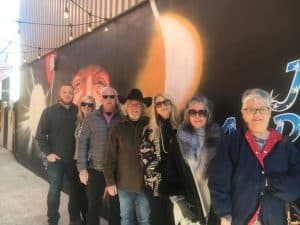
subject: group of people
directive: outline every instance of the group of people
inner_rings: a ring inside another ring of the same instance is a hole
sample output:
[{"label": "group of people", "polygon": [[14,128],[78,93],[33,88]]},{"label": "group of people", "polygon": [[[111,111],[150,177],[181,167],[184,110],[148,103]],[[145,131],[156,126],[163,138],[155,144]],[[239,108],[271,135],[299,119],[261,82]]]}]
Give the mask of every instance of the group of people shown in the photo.
[{"label": "group of people", "polygon": [[[38,127],[36,137],[41,150],[45,153],[47,161],[47,173],[50,186],[47,198],[48,220],[49,225],[57,225],[59,218],[59,202],[64,176],[69,183],[69,206],[70,225],[100,225],[101,204],[106,203],[109,207],[108,224],[134,225],[213,224],[230,225],[286,225],[286,204],[300,198],[300,151],[288,140],[269,126],[271,115],[271,95],[262,89],[250,89],[243,92],[241,112],[245,127],[226,136],[213,119],[212,105],[205,96],[195,96],[189,101],[185,110],[183,122],[179,122],[177,109],[171,97],[163,93],[150,97],[144,97],[140,89],[132,89],[126,97],[119,96],[116,90],[110,87],[104,87],[101,91],[101,106],[96,110],[95,98],[88,96],[83,97],[77,108],[73,103],[73,87],[67,84],[60,87],[58,103],[45,109],[42,114]],[[152,108],[150,117],[146,116],[146,108]]]}]

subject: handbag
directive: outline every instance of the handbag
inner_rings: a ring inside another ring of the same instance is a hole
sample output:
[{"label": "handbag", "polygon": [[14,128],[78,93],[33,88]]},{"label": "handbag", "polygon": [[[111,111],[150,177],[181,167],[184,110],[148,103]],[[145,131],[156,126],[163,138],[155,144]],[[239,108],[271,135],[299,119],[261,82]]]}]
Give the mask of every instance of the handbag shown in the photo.
[{"label": "handbag", "polygon": [[175,224],[184,225],[206,225],[206,221],[200,218],[197,212],[197,207],[196,207],[189,202],[182,196],[178,195],[180,196],[171,196],[170,199],[173,205],[173,212],[174,216]]},{"label": "handbag", "polygon": [[[286,211],[287,221],[287,225],[300,225],[300,211],[295,202],[292,202],[288,203],[287,201],[286,206]],[[286,147],[288,139],[288,136],[284,136],[282,140],[285,146]]]},{"label": "handbag", "polygon": [[287,221],[287,225],[300,225],[300,211],[296,204],[293,202],[289,203],[286,203],[286,209]]}]

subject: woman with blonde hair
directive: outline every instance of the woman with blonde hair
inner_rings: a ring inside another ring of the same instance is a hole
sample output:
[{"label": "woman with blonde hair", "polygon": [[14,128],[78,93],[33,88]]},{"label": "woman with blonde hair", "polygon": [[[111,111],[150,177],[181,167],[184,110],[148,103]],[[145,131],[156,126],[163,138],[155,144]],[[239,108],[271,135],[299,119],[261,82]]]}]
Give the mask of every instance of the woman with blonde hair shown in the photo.
[{"label": "woman with blonde hair", "polygon": [[161,93],[154,96],[153,99],[153,106],[149,124],[147,128],[144,132],[143,139],[139,154],[141,164],[144,168],[144,177],[145,185],[150,197],[151,213],[150,218],[151,224],[159,225],[160,224],[166,225],[173,224],[172,213],[172,205],[167,196],[177,194],[178,185],[176,183],[177,177],[175,174],[177,169],[170,168],[171,166],[169,156],[174,148],[177,144],[176,137],[177,126],[178,127],[176,106],[169,96]]},{"label": "woman with blonde hair", "polygon": [[77,126],[75,132],[76,143],[76,147],[75,151],[74,158],[76,161],[78,158],[78,141],[80,134],[81,129],[84,118],[91,112],[95,110],[96,105],[94,97],[87,95],[82,98],[80,103],[78,107],[79,109],[77,115]]},{"label": "woman with blonde hair", "polygon": [[[90,96],[84,96],[81,100],[81,101],[78,107],[79,108],[77,116],[77,126],[75,132],[76,143],[76,147],[74,156],[75,164],[75,166],[78,158],[79,146],[78,142],[80,134],[81,131],[84,118],[91,112],[95,110],[95,101],[94,97]],[[88,204],[87,203],[86,189],[85,185],[81,183],[79,176],[79,172],[78,172],[77,168],[74,168],[74,173],[76,185],[75,183],[76,193],[81,216],[83,221],[85,225],[86,223],[86,216]]]}]

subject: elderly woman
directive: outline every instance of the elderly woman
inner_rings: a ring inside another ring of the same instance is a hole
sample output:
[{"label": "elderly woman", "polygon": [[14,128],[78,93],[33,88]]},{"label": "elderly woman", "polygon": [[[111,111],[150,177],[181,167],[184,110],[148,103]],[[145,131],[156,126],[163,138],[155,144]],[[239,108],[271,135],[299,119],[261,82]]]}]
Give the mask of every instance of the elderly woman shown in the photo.
[{"label": "elderly woman", "polygon": [[221,129],[217,124],[213,123],[212,110],[207,98],[203,96],[196,96],[189,101],[187,109],[185,111],[183,123],[179,127],[177,136],[180,147],[181,160],[180,167],[184,175],[182,176],[185,181],[185,190],[184,196],[188,202],[197,207],[196,211],[195,211],[205,224],[215,224],[219,222],[213,217],[213,213],[209,211],[211,207],[210,200],[210,196],[207,184],[208,177],[207,173],[211,161],[215,155],[217,146],[219,142],[221,134]]},{"label": "elderly woman", "polygon": [[[80,105],[79,103],[79,108],[77,116],[77,126],[75,132],[76,143],[76,147],[74,156],[74,160],[77,161],[79,148],[78,144],[80,133],[81,132],[83,119],[91,112],[95,110],[95,99],[91,96],[84,96],[81,100]],[[76,182],[76,193],[80,209],[81,216],[84,223],[86,223],[86,217],[88,205],[87,202],[86,190],[85,185],[80,182],[79,173],[75,167],[74,169],[74,174]]]},{"label": "elderly woman", "polygon": [[213,208],[215,212],[221,219],[221,225],[250,225],[254,224],[267,225],[283,225],[287,223],[285,206],[286,202],[291,202],[300,196],[300,153],[290,141],[283,141],[279,132],[269,128],[269,123],[271,116],[271,97],[266,91],[259,89],[251,89],[245,91],[242,97],[242,107],[241,112],[246,126],[245,130],[233,132],[222,141],[220,148],[214,160],[210,171],[209,184],[211,195]]},{"label": "elderly woman", "polygon": [[[144,175],[145,185],[150,195],[151,211],[151,224],[156,225],[160,224],[165,225],[173,224],[172,217],[172,206],[167,196],[173,194],[177,187],[174,183],[170,184],[170,179],[166,182],[167,176],[170,178],[170,173],[174,173],[175,168],[169,168],[169,156],[174,150],[174,145],[177,145],[176,134],[178,125],[177,118],[177,110],[171,98],[165,94],[158,94],[153,97],[153,106],[149,124],[143,135],[144,140],[141,146],[140,152],[139,154],[142,166],[144,167]],[[176,180],[177,176],[176,175],[172,177]]]}]

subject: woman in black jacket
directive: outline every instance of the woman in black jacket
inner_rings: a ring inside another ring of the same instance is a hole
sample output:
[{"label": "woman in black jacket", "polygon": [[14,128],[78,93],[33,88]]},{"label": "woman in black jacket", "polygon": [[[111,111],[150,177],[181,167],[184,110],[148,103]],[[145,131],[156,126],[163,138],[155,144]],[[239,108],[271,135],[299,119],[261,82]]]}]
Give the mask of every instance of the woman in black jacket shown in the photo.
[{"label": "woman in black jacket", "polygon": [[[184,183],[183,202],[179,205],[174,202],[174,206],[178,205],[180,209],[177,214],[182,214],[181,216],[175,215],[175,221],[181,220],[197,222],[197,220],[201,224],[219,224],[218,220],[211,210],[211,204],[209,191],[207,183],[208,179],[208,169],[212,160],[215,156],[217,147],[221,136],[221,130],[219,126],[213,122],[211,107],[207,98],[203,96],[196,96],[190,100],[184,114],[184,120],[178,129],[177,136],[180,150],[175,158],[176,163],[181,175],[180,176]],[[188,215],[184,215],[184,211],[182,207],[191,211]],[[184,223],[189,224],[189,222]]]},{"label": "woman in black jacket", "polygon": [[[164,94],[159,94],[153,97],[153,104],[152,113],[149,124],[146,130],[144,131],[143,140],[139,154],[141,163],[144,168],[144,176],[145,186],[148,191],[151,205],[151,213],[150,218],[151,224],[156,225],[160,224],[165,225],[173,224],[173,220],[172,205],[168,197],[169,195],[178,194],[175,190],[179,188],[175,183],[170,185],[171,180],[169,179],[167,184],[166,182],[168,169],[168,176],[172,176],[170,172],[175,173],[174,167],[169,169],[169,157],[177,144],[176,139],[176,133],[178,125],[177,120],[177,112],[174,104],[170,97]],[[175,181],[177,178],[175,174]]]}]

